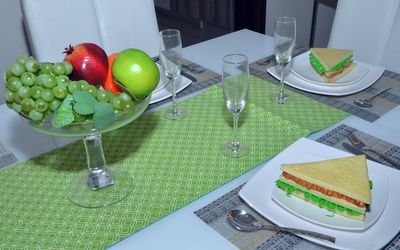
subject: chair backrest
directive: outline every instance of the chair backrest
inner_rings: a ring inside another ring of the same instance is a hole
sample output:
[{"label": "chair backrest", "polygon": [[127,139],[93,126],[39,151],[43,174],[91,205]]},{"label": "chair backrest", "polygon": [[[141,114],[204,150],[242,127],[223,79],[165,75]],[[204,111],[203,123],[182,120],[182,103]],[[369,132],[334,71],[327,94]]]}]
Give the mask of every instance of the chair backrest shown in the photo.
[{"label": "chair backrest", "polygon": [[397,13],[395,19],[393,23],[391,32],[389,36],[388,40],[381,65],[390,70],[400,73],[400,5],[397,10]]},{"label": "chair backrest", "polygon": [[399,0],[338,0],[337,7],[334,20],[328,45],[329,48],[335,48],[350,49],[354,50],[354,56],[356,60],[376,65],[381,65],[392,71],[400,72],[400,46],[395,45],[397,40],[397,45],[399,44],[400,36],[400,13]]},{"label": "chair backrest", "polygon": [[46,61],[55,62],[60,61],[65,57],[62,53],[66,47],[80,43],[87,42],[95,43],[104,49],[108,55],[129,48],[136,48],[144,51],[151,56],[158,56],[158,47],[159,43],[158,32],[158,26],[153,1],[143,0],[31,0],[20,0],[23,19],[31,50],[33,56],[40,61]]}]

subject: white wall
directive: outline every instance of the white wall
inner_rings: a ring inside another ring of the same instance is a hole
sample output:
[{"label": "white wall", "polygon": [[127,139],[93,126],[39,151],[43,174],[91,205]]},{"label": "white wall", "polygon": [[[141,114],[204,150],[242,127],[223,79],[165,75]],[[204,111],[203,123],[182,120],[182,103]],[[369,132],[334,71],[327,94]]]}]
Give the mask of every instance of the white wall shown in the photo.
[{"label": "white wall", "polygon": [[1,38],[0,47],[0,71],[1,75],[0,92],[0,104],[4,103],[3,93],[4,89],[4,83],[2,79],[3,74],[6,68],[17,56],[22,55],[30,55],[28,47],[28,43],[25,37],[22,21],[19,0],[0,0],[0,33],[2,34]]}]

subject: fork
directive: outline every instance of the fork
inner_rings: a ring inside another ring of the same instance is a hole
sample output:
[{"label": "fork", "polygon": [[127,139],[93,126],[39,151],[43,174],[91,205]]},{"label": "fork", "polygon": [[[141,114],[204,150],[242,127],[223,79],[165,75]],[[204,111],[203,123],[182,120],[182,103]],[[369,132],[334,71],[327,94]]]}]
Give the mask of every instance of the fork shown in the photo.
[{"label": "fork", "polygon": [[397,168],[399,168],[400,170],[400,163],[395,161],[391,159],[385,155],[375,150],[368,148],[365,143],[360,140],[358,136],[357,137],[354,133],[350,133],[347,137],[352,144],[359,149],[363,151],[374,153],[376,155],[380,158],[381,158],[390,163]]}]

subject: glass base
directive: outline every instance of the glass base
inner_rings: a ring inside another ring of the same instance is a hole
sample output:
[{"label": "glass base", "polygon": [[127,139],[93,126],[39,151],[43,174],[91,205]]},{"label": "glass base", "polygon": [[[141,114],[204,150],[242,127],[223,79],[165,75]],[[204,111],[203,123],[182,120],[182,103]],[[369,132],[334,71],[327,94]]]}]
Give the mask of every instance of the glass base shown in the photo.
[{"label": "glass base", "polygon": [[287,92],[284,92],[282,93],[278,91],[278,92],[273,93],[271,96],[271,100],[276,103],[281,104],[282,104],[286,103],[290,101],[291,97]]},{"label": "glass base", "polygon": [[112,179],[112,183],[105,187],[96,189],[88,185],[89,175],[89,171],[83,171],[73,178],[69,184],[67,188],[67,195],[69,200],[73,203],[81,207],[90,208],[99,208],[106,207],[119,202],[128,196],[133,190],[133,179],[128,171],[122,168],[112,168],[107,170],[111,173]]},{"label": "glass base", "polygon": [[163,115],[164,118],[170,120],[181,120],[186,118],[188,114],[188,112],[183,108],[177,107],[176,110],[176,112],[174,112],[173,108],[167,109]]},{"label": "glass base", "polygon": [[227,142],[229,143],[224,143],[222,146],[221,151],[223,155],[229,158],[240,158],[245,156],[250,152],[250,148],[247,144],[243,143],[240,143],[235,145],[231,142]]}]

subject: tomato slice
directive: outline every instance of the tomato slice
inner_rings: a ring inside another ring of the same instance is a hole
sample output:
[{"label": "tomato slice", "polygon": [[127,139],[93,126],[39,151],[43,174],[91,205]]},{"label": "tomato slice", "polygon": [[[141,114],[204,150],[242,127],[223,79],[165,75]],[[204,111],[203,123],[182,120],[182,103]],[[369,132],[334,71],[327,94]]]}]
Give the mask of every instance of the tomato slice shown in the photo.
[{"label": "tomato slice", "polygon": [[337,198],[346,200],[346,201],[355,205],[362,208],[365,207],[365,203],[349,197],[345,195],[332,190],[327,189],[315,184],[313,184],[309,182],[289,174],[283,171],[282,176],[284,177],[295,182],[300,185],[304,186],[308,189],[310,190],[312,189],[316,191],[320,192],[328,196],[337,197]]}]

